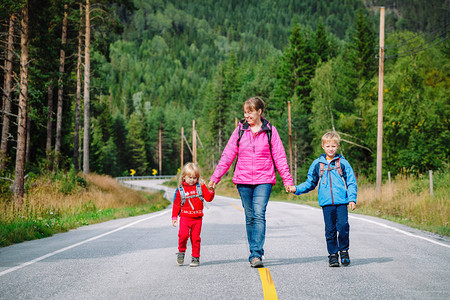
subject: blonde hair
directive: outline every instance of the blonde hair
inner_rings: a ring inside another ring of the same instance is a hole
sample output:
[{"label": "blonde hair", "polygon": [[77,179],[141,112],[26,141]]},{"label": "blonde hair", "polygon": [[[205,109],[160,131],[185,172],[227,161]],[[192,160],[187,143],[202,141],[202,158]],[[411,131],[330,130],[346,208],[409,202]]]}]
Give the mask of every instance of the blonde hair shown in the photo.
[{"label": "blonde hair", "polygon": [[178,186],[182,186],[184,179],[187,176],[195,176],[197,179],[198,177],[198,183],[201,183],[200,172],[198,165],[194,163],[190,162],[186,164],[185,164],[179,176],[178,181]]},{"label": "blonde hair", "polygon": [[257,111],[258,111],[260,108],[263,115],[263,113],[265,108],[265,104],[263,100],[260,97],[256,96],[257,97],[253,97],[246,100],[243,105],[243,107],[244,111],[246,106],[247,107],[252,110]]},{"label": "blonde hair", "polygon": [[339,134],[335,131],[331,131],[326,133],[322,136],[322,145],[328,142],[334,142],[338,144],[336,145],[340,145],[340,141],[341,139]]}]

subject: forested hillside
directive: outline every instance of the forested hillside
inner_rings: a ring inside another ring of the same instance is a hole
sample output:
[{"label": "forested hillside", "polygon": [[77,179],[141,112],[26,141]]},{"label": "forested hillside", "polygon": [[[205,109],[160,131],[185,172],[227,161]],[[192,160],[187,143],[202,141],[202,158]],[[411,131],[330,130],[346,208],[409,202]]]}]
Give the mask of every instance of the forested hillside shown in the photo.
[{"label": "forested hillside", "polygon": [[[17,156],[19,98],[23,93],[19,60],[24,3],[29,7],[29,40],[27,132],[25,173],[31,175],[48,170],[73,167],[82,170],[86,141],[89,146],[88,171],[115,176],[127,175],[132,168],[138,175],[150,175],[154,169],[163,174],[175,174],[181,163],[181,131],[183,127],[187,141],[192,144],[192,124],[195,119],[199,139],[198,160],[204,171],[213,169],[238,119],[242,118],[242,102],[251,96],[260,95],[267,103],[266,117],[278,128],[288,154],[288,129],[287,102],[291,102],[294,169],[300,180],[305,177],[309,162],[320,153],[320,137],[327,130],[334,129],[342,134],[341,152],[352,164],[357,174],[372,180],[375,174],[378,89],[378,55],[379,5],[386,5],[386,50],[384,92],[384,136],[383,171],[395,174],[405,172],[414,174],[448,168],[450,136],[449,131],[449,84],[448,1],[356,1],[278,0],[221,1],[104,0],[78,1],[28,0],[15,1],[1,0],[2,79],[4,83],[2,103],[2,149],[0,177],[13,179]],[[86,86],[86,28],[91,38],[89,81]],[[184,163],[193,158],[184,142]],[[90,4],[90,26],[86,27],[86,7]],[[162,149],[160,158],[158,149],[160,130]],[[12,37],[12,51],[8,50],[8,37]],[[64,38],[64,19],[68,23]],[[89,115],[84,105],[89,100]],[[7,184],[3,184],[2,192],[8,191]],[[90,123],[82,129],[87,118]]]}]

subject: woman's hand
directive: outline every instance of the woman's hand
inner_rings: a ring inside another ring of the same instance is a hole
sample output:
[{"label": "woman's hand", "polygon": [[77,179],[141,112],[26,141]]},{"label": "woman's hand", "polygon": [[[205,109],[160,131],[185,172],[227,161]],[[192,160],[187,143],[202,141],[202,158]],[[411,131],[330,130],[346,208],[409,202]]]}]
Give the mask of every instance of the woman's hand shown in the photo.
[{"label": "woman's hand", "polygon": [[285,186],[285,188],[286,192],[291,193],[295,193],[296,191],[296,187],[294,186]]},{"label": "woman's hand", "polygon": [[177,226],[177,219],[173,219],[172,222],[172,226],[175,227]]},{"label": "woman's hand", "polygon": [[215,190],[215,185],[217,184],[213,181],[210,181],[208,184],[208,188],[211,190]]}]

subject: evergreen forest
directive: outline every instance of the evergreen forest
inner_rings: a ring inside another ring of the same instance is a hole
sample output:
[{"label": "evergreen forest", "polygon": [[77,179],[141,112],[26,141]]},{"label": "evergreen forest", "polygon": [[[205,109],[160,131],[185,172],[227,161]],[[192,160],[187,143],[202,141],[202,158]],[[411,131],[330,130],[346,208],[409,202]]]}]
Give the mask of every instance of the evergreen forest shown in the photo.
[{"label": "evergreen forest", "polygon": [[192,160],[193,120],[195,124],[198,163],[207,174],[214,169],[237,121],[243,118],[242,103],[252,96],[261,96],[266,104],[265,116],[279,132],[290,161],[288,103],[291,113],[293,173],[299,182],[305,178],[310,164],[321,152],[320,139],[327,130],[336,130],[342,137],[340,152],[350,161],[358,177],[374,182],[376,170],[378,105],[380,6],[385,6],[383,144],[383,178],[401,173],[417,175],[433,170],[448,170],[450,135],[449,127],[450,45],[448,38],[449,2],[444,0],[328,0],[186,0],[0,0],[0,59],[2,87],[0,169],[0,185],[2,194],[11,192],[10,185],[14,180],[16,191],[26,178],[57,169],[71,169],[114,176],[129,176],[131,168],[138,175],[174,175],[182,164]]}]

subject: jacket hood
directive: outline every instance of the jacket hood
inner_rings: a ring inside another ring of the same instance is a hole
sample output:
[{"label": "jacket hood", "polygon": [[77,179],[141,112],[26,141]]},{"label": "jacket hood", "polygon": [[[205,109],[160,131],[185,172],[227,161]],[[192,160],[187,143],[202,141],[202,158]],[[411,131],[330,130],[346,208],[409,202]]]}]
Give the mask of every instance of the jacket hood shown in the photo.
[{"label": "jacket hood", "polygon": [[[319,158],[319,162],[328,164],[328,162],[326,158],[326,154],[324,153],[322,154],[321,154]],[[337,160],[339,158],[344,158],[344,156],[340,154],[336,153],[334,158],[331,160],[333,161]]]},{"label": "jacket hood", "polygon": [[[270,130],[269,126],[270,122],[263,117],[261,117],[262,127],[261,125],[261,130]],[[250,130],[250,126],[245,119],[240,120],[238,127],[239,126],[244,130]]]}]

